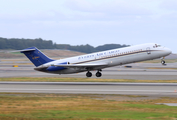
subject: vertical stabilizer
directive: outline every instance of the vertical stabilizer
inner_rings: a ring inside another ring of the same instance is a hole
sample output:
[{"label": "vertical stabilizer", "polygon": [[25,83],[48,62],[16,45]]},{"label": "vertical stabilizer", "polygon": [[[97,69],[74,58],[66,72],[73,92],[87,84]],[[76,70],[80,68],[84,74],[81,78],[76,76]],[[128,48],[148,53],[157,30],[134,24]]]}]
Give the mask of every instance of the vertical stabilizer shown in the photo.
[{"label": "vertical stabilizer", "polygon": [[31,47],[23,50],[20,50],[20,52],[25,54],[32,63],[37,67],[41,65],[52,61],[55,61],[49,58],[45,55],[39,50],[35,47]]}]

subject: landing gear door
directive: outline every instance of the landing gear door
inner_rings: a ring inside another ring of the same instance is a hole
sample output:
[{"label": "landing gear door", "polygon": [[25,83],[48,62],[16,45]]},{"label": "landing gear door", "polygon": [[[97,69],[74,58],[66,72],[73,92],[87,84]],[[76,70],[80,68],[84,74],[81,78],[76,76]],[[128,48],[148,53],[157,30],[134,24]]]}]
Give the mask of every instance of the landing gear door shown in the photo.
[{"label": "landing gear door", "polygon": [[150,47],[149,47],[146,49],[147,53],[147,54],[151,54]]}]

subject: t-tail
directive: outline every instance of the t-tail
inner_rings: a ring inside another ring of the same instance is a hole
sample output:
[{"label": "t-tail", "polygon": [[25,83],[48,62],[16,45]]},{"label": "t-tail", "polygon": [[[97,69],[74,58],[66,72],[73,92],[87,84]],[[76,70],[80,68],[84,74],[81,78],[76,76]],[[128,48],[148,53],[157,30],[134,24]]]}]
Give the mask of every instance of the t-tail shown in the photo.
[{"label": "t-tail", "polygon": [[44,64],[52,61],[55,61],[51,59],[45,55],[39,50],[35,47],[31,47],[23,50],[20,50],[20,52],[25,54],[26,56],[26,58],[27,56],[29,60],[37,67]]}]

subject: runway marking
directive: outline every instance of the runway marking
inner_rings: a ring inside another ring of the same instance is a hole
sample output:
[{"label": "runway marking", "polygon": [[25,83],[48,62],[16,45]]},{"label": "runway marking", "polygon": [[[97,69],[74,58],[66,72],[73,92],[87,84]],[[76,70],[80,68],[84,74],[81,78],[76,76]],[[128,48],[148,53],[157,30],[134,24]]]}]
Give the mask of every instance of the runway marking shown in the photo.
[{"label": "runway marking", "polygon": [[144,85],[149,86],[147,85],[156,86],[177,86],[177,83],[127,83],[119,82],[121,83],[109,82],[0,82],[0,84],[27,84],[31,85],[29,84],[44,85],[52,85],[50,84],[55,85]]}]

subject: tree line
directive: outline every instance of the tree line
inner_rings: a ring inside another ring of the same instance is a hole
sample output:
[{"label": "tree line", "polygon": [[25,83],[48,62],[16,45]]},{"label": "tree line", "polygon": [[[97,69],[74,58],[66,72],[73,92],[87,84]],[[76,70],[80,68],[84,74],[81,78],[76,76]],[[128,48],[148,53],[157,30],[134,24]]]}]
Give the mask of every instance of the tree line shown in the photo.
[{"label": "tree line", "polygon": [[112,44],[107,44],[95,47],[92,46],[88,44],[84,45],[77,45],[75,46],[67,44],[57,44],[52,42],[54,41],[50,40],[44,40],[40,38],[34,39],[21,39],[13,38],[9,39],[5,38],[0,38],[0,49],[10,49],[19,50],[34,46],[38,48],[39,49],[62,49],[76,51],[85,53],[89,53],[101,51],[112,49],[120,48],[125,47],[129,46],[128,45]]}]

